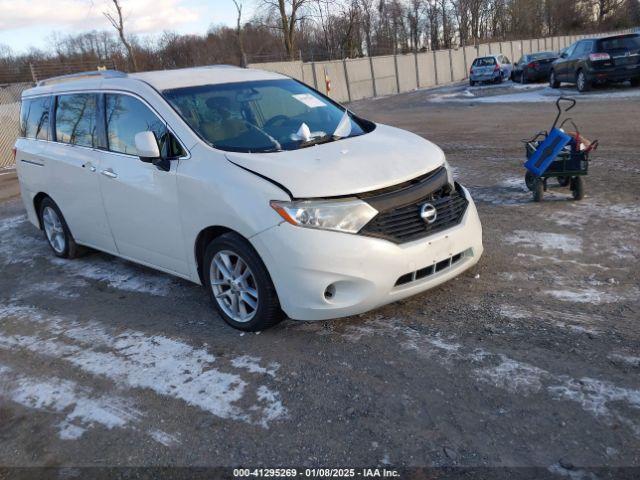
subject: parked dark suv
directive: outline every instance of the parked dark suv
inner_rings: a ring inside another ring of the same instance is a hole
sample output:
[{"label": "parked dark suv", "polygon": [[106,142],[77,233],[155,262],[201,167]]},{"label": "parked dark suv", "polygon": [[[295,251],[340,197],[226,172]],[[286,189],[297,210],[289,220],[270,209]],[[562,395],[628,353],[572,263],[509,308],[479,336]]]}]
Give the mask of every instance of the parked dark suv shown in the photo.
[{"label": "parked dark suv", "polygon": [[630,80],[634,87],[640,85],[640,34],[628,34],[595,39],[580,40],[568,47],[553,64],[549,76],[550,87],[558,88],[561,82],[575,83],[580,92],[589,90],[594,83],[619,82]]}]

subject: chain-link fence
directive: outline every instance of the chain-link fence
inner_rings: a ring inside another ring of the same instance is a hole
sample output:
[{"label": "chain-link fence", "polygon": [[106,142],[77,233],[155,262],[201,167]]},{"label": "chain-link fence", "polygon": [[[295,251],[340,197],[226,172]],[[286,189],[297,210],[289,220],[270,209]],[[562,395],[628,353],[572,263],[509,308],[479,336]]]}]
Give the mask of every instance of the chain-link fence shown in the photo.
[{"label": "chain-link fence", "polygon": [[12,149],[18,136],[20,127],[20,101],[22,92],[34,85],[31,83],[15,83],[13,84],[0,84],[0,169],[10,168],[14,166],[14,159]]}]

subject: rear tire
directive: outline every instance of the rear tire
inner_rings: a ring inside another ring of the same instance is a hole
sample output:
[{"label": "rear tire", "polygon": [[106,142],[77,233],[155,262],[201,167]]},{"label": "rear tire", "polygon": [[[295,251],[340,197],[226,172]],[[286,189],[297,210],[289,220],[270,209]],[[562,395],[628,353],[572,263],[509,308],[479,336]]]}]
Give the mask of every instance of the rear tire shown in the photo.
[{"label": "rear tire", "polygon": [[533,190],[533,196],[534,202],[540,202],[543,200],[544,192],[544,182],[542,178],[536,178],[534,183]]},{"label": "rear tire", "polygon": [[571,187],[572,193],[574,200],[582,200],[585,195],[585,181],[583,176],[576,176],[571,179]]},{"label": "rear tire", "polygon": [[586,75],[583,70],[579,70],[576,77],[576,82],[577,90],[582,93],[591,90],[591,84],[587,79]]},{"label": "rear tire", "polygon": [[549,77],[549,85],[550,87],[555,89],[559,88],[561,83],[557,78],[554,70],[551,70]]},{"label": "rear tire", "polygon": [[524,69],[521,73],[520,79],[520,83],[524,85],[524,84],[528,83],[527,80],[526,72]]},{"label": "rear tire", "polygon": [[45,197],[40,204],[39,213],[39,218],[46,238],[49,245],[55,255],[61,258],[70,259],[76,258],[81,252],[81,248],[76,243],[63,215],[59,208],[51,198]]},{"label": "rear tire", "polygon": [[247,240],[235,233],[226,233],[214,239],[206,248],[203,264],[204,282],[215,308],[226,323],[237,329],[245,331],[261,331],[278,323],[286,317],[280,307],[278,296],[266,267],[256,251]]},{"label": "rear tire", "polygon": [[640,85],[640,78],[635,78],[630,80],[630,83],[632,87],[639,87]]}]

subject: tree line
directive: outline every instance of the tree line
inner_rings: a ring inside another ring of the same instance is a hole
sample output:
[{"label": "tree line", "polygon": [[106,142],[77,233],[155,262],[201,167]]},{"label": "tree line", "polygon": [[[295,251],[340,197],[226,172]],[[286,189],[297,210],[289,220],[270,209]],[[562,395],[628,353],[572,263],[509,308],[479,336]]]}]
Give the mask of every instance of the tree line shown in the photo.
[{"label": "tree line", "polygon": [[[180,34],[168,31],[151,37],[141,37],[128,33],[126,20],[127,0],[112,0],[112,9],[103,12],[112,29],[68,35],[52,34],[49,50],[33,49],[24,54],[16,55],[0,44],[0,82],[32,78],[32,65],[37,65],[43,75],[50,75],[59,67],[82,69],[84,65],[104,65],[127,71],[164,69],[213,64],[237,64],[299,59],[306,61],[344,58],[449,48],[486,42],[601,31],[640,26],[640,0],[215,0],[233,2],[238,15],[235,26],[213,26],[204,34]],[[257,13],[251,18],[242,17],[246,7],[253,7]]]}]

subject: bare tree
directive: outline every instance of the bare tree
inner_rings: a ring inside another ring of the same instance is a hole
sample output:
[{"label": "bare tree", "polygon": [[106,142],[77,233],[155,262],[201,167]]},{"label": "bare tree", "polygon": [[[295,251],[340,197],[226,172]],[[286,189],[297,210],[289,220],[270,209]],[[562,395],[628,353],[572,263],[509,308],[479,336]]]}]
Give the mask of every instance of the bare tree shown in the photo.
[{"label": "bare tree", "polygon": [[372,36],[374,25],[374,18],[375,12],[373,4],[373,0],[358,0],[358,6],[361,12],[361,23],[363,32],[364,32],[367,55],[372,56]]},{"label": "bare tree", "polygon": [[237,21],[236,30],[238,46],[240,57],[240,67],[246,68],[247,64],[247,60],[246,55],[244,48],[243,38],[242,21],[242,10],[243,6],[241,1],[233,0],[235,6],[237,11]]},{"label": "bare tree", "polygon": [[598,17],[598,24],[601,25],[607,17],[619,9],[623,4],[625,0],[596,0],[595,5]]},{"label": "bare tree", "polygon": [[131,67],[133,71],[137,71],[138,69],[136,58],[132,47],[125,35],[124,26],[124,22],[120,0],[112,0],[116,12],[102,12],[116,30],[122,43],[126,49]]},{"label": "bare tree", "polygon": [[282,31],[285,50],[288,57],[293,61],[295,57],[295,45],[296,25],[304,18],[300,14],[302,9],[310,0],[262,0],[262,3],[266,5],[269,9],[276,11],[279,17],[280,29]]}]

